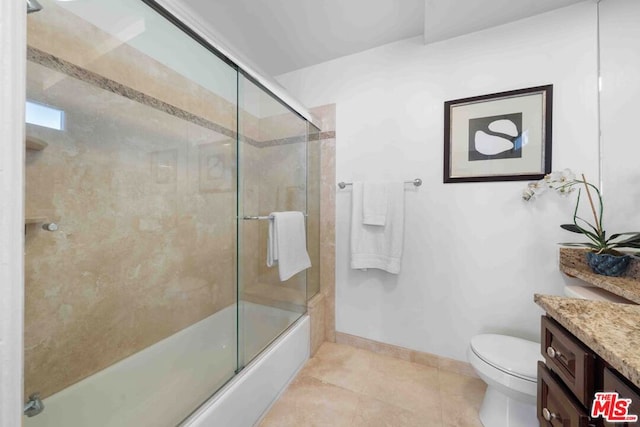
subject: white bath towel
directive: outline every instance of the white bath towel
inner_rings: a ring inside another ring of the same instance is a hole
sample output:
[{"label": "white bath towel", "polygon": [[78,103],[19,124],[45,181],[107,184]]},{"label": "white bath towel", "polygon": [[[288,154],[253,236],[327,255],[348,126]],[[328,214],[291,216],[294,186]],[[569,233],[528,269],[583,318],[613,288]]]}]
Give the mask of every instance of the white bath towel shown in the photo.
[{"label": "white bath towel", "polygon": [[400,273],[404,233],[404,184],[401,182],[387,183],[387,211],[385,225],[381,227],[362,224],[362,212],[363,182],[354,182],[352,197],[351,246],[351,269],[357,269],[378,268],[394,274]]},{"label": "white bath towel", "polygon": [[267,250],[267,266],[272,267],[277,261],[279,272],[279,279],[284,282],[299,272],[311,267],[310,259],[306,247],[306,237],[304,215],[300,212],[294,211],[292,212],[274,212],[269,215],[273,218],[269,223]]},{"label": "white bath towel", "polygon": [[388,183],[384,182],[364,182],[363,197],[362,220],[363,224],[368,225],[385,226],[388,203],[387,191],[388,187]]}]

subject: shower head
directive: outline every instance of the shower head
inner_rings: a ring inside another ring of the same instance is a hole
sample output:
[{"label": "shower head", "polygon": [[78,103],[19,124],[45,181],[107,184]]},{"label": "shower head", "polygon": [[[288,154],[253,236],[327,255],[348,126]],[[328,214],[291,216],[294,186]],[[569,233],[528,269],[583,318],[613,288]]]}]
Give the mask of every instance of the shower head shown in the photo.
[{"label": "shower head", "polygon": [[27,13],[30,13],[37,12],[43,9],[43,7],[39,4],[37,0],[26,0],[27,6]]}]

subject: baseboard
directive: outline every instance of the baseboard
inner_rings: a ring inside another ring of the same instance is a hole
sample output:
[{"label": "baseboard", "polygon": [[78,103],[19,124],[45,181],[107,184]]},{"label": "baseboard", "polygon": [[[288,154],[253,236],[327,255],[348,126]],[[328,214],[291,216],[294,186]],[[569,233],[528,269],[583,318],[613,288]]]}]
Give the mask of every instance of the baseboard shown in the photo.
[{"label": "baseboard", "polygon": [[455,373],[478,378],[477,374],[473,368],[469,363],[432,354],[376,341],[336,331],[336,343],[341,344],[348,345],[396,358],[428,366]]}]

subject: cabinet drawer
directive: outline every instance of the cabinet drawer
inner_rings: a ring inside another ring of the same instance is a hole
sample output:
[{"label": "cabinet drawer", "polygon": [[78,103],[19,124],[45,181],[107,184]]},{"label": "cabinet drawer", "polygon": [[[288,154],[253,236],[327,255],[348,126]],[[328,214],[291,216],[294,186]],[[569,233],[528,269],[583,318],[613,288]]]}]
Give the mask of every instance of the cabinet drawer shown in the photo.
[{"label": "cabinet drawer", "polygon": [[538,379],[537,416],[541,427],[589,427],[589,418],[585,410],[575,399],[570,392],[563,387],[553,376],[545,366],[543,362],[538,362]]},{"label": "cabinet drawer", "polygon": [[568,388],[585,407],[589,407],[593,399],[595,388],[595,379],[593,374],[595,367],[595,358],[592,352],[561,326],[547,316],[542,316],[541,350],[549,369],[556,373]]},{"label": "cabinet drawer", "polygon": [[[604,368],[603,391],[608,392],[617,392],[620,398],[631,399],[631,403],[628,408],[628,415],[640,415],[640,394],[637,388],[622,378],[619,377],[616,372],[609,368]],[[605,426],[627,427],[638,426],[638,422],[630,423],[612,423],[604,422]]]}]

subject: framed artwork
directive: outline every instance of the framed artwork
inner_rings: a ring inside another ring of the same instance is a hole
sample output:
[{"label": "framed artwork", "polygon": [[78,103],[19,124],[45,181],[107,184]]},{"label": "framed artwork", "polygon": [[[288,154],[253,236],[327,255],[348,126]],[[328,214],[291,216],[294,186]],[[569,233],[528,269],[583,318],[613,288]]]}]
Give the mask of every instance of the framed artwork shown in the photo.
[{"label": "framed artwork", "polygon": [[444,183],[528,180],[536,180],[551,172],[552,122],[552,103],[553,85],[547,85],[449,101],[445,102],[444,147]]},{"label": "framed artwork", "polygon": [[230,192],[235,191],[235,140],[224,141],[205,144],[199,146],[199,191],[204,193],[207,192]]}]

